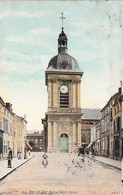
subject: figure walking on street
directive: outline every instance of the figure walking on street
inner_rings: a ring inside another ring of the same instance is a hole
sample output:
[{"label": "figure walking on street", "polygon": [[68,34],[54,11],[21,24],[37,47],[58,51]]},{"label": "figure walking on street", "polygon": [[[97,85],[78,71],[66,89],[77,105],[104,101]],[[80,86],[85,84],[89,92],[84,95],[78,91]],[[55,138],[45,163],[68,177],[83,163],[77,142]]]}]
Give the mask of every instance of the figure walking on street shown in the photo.
[{"label": "figure walking on street", "polygon": [[8,154],[11,160],[12,160],[12,150],[13,149],[9,148],[9,154]]},{"label": "figure walking on street", "polygon": [[21,154],[21,150],[20,149],[17,151],[17,155],[18,159],[21,159],[22,158]]},{"label": "figure walking on street", "polygon": [[11,168],[12,166],[12,161],[11,163],[12,159],[12,150],[13,149],[9,148],[8,157],[8,168]]},{"label": "figure walking on street", "polygon": [[44,168],[47,168],[48,162],[47,157],[49,157],[45,154],[41,157],[43,157],[42,163],[44,166]]}]

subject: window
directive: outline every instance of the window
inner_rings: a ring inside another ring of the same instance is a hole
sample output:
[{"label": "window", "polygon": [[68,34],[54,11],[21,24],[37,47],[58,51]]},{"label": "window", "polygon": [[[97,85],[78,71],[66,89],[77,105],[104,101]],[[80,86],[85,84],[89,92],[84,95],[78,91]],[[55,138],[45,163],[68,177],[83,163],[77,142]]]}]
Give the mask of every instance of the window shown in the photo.
[{"label": "window", "polygon": [[104,132],[104,122],[103,118],[101,122],[102,124],[102,132]]},{"label": "window", "polygon": [[7,121],[4,117],[3,124],[3,130],[6,132],[8,132],[8,119]]},{"label": "window", "polygon": [[112,107],[110,110],[110,120],[112,120],[112,115],[113,117],[112,112]]},{"label": "window", "polygon": [[4,114],[6,114],[6,108],[4,108]]},{"label": "window", "polygon": [[113,153],[113,142],[111,142],[111,151],[110,152],[112,156]]},{"label": "window", "polygon": [[38,144],[38,139],[35,139],[35,144]]},{"label": "window", "polygon": [[100,137],[100,130],[98,130],[97,133],[97,139],[101,138]]},{"label": "window", "polygon": [[10,122],[10,133],[12,136],[12,124]]},{"label": "window", "polygon": [[10,147],[10,142],[8,140],[8,150]]},{"label": "window", "polygon": [[121,119],[119,116],[117,119],[117,131],[120,131],[120,125],[121,127],[120,123]]},{"label": "window", "polygon": [[2,117],[0,117],[0,129],[2,129]]},{"label": "window", "polygon": [[40,144],[42,144],[42,139],[39,140]]},{"label": "window", "polygon": [[108,143],[107,142],[107,137],[105,137],[105,145],[104,149],[107,150]]},{"label": "window", "polygon": [[14,139],[16,136],[16,132],[14,130]]},{"label": "window", "polygon": [[114,133],[117,132],[118,126],[118,121],[117,117],[114,121]]},{"label": "window", "polygon": [[4,154],[7,153],[7,141],[4,141],[3,144],[3,152]]},{"label": "window", "polygon": [[86,135],[84,133],[81,138],[81,142],[84,143],[86,142]]},{"label": "window", "polygon": [[102,141],[102,148],[104,151],[105,147],[105,138],[103,138]]},{"label": "window", "polygon": [[60,92],[60,108],[68,108],[69,106],[69,93],[67,92],[68,93],[64,93]]}]

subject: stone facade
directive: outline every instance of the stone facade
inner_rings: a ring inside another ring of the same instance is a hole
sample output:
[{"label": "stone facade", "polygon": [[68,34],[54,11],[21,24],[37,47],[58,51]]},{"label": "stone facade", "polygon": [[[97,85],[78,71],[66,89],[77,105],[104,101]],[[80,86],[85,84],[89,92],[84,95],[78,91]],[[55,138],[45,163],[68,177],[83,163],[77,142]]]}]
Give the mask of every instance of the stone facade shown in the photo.
[{"label": "stone facade", "polygon": [[81,147],[81,118],[82,114],[81,109],[81,96],[80,98],[81,90],[80,92],[81,86],[81,79],[83,72],[79,68],[77,61],[67,53],[67,37],[62,29],[61,33],[58,40],[58,55],[53,57],[50,61],[48,67],[46,71],[46,84],[48,92],[48,110],[45,119],[41,119],[44,127],[43,133],[44,137],[44,143],[45,141],[44,147],[45,151],[52,152],[71,152],[80,147]]},{"label": "stone facade", "polygon": [[108,157],[109,157],[109,140],[110,124],[110,117],[109,119],[110,111],[109,104],[108,104],[101,110],[102,114],[102,118],[101,121],[102,125],[101,132],[101,156]]},{"label": "stone facade", "polygon": [[24,155],[25,140],[26,134],[24,134],[25,129],[24,127],[24,123],[26,127],[27,122],[25,119],[25,118],[18,116],[14,113],[13,113],[12,109],[12,105],[13,104],[4,102],[2,98],[0,96],[0,158],[7,158],[8,156],[8,152],[10,147],[11,148],[13,153],[13,156],[17,156],[17,151],[19,148],[23,155]]},{"label": "stone facade", "polygon": [[[61,74],[52,74],[52,79],[54,75],[55,82],[52,82],[50,73],[47,73],[48,81],[47,79],[48,85],[48,93],[49,91],[48,98],[48,110],[47,114],[48,122],[47,120],[48,136],[48,152],[59,152],[60,150],[60,139],[62,134],[67,134],[69,140],[68,141],[68,152],[70,152],[74,151],[76,147],[80,147],[81,145],[81,118],[82,112],[81,114],[80,97],[80,83],[81,76],[79,75],[73,75],[72,77],[71,73],[66,75],[61,72]],[[64,84],[68,86],[69,90],[69,107],[67,108],[61,108],[60,105],[60,87],[63,83]]]},{"label": "stone facade", "polygon": [[95,149],[95,154],[114,159],[121,160],[121,159],[123,155],[123,98],[122,85],[121,88],[119,88],[118,92],[113,95],[109,100],[105,106],[101,111],[102,115],[102,117],[98,125],[95,125],[96,131],[98,132],[96,135],[96,143],[101,143],[99,144],[100,152],[99,149],[97,154],[97,146]]}]

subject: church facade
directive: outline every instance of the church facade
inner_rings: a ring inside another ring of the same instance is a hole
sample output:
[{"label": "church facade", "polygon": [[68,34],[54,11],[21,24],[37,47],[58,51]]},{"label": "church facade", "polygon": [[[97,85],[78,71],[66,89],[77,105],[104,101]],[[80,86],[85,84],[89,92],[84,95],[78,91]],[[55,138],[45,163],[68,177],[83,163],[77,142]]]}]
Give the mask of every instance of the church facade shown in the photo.
[{"label": "church facade", "polygon": [[48,109],[45,115],[45,117],[42,121],[44,128],[43,132],[44,134],[44,138],[43,142],[44,146],[44,150],[48,152],[74,152],[77,148],[81,147],[81,118],[82,114],[81,105],[81,80],[83,73],[80,69],[77,62],[73,57],[68,54],[67,49],[68,51],[67,44],[68,40],[63,28],[62,26],[62,30],[58,38],[58,55],[54,56],[49,62],[47,70],[45,72],[45,77],[48,94]]}]

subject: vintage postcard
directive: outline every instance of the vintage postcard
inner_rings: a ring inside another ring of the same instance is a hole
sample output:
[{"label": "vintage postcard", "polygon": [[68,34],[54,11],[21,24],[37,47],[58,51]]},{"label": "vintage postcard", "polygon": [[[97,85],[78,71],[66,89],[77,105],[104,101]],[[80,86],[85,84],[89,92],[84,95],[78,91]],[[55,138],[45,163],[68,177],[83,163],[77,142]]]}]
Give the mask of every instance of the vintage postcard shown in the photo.
[{"label": "vintage postcard", "polygon": [[123,68],[122,64],[123,58],[123,24],[122,1],[102,1],[93,1],[0,1],[0,195],[65,195],[119,195],[123,194],[123,82]]}]

